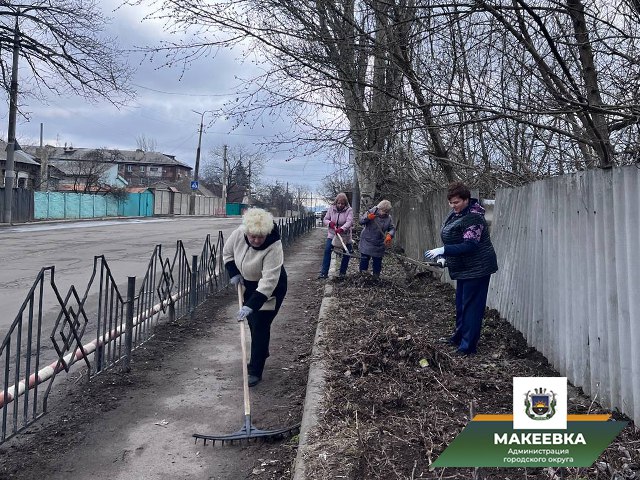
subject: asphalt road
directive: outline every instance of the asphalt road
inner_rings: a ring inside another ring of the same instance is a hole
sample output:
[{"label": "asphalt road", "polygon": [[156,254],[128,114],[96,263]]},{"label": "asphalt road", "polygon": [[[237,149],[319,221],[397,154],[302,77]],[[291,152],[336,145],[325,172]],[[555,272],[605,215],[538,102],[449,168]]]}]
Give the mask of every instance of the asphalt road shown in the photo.
[{"label": "asphalt road", "polygon": [[214,243],[220,229],[226,238],[240,224],[241,218],[186,217],[182,218],[161,218],[43,223],[0,228],[0,338],[4,337],[41,268],[55,265],[55,282],[62,296],[66,295],[71,285],[75,285],[81,296],[85,290],[93,269],[93,260],[96,255],[104,255],[118,286],[125,286],[128,275],[142,279],[155,246],[161,243],[164,256],[173,257],[178,239],[183,241],[187,256],[200,255],[207,234],[211,234]]}]

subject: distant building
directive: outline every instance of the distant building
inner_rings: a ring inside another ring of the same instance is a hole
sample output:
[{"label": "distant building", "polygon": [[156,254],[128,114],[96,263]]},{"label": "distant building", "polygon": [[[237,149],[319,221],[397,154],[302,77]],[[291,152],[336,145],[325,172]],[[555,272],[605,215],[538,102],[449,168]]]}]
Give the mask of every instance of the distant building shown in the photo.
[{"label": "distant building", "polygon": [[191,180],[191,175],[192,167],[176,160],[175,156],[164,154],[157,152],[145,152],[139,149],[134,151],[121,151],[123,158],[118,160],[119,168],[118,172],[133,186],[147,186],[160,181],[172,183],[177,183],[187,179]]},{"label": "distant building", "polygon": [[79,185],[85,184],[88,190],[94,190],[96,185],[122,186],[127,185],[132,187],[147,186],[162,181],[170,183],[176,183],[183,179],[191,177],[192,167],[176,160],[174,156],[155,152],[146,152],[140,149],[134,150],[76,148],[68,146],[60,147],[54,147],[47,145],[42,152],[37,147],[25,147],[27,151],[36,157],[45,165],[48,172],[48,178],[53,184],[52,169],[55,168],[59,177],[61,172],[63,178],[55,178],[55,182],[60,186],[72,184]]},{"label": "distant building", "polygon": [[[40,176],[40,166],[39,162],[35,160],[33,156],[19,148],[14,153],[14,169],[15,175],[14,184],[14,188],[27,188],[31,189],[38,185]],[[7,146],[6,141],[0,140],[0,188],[5,186]]]}]

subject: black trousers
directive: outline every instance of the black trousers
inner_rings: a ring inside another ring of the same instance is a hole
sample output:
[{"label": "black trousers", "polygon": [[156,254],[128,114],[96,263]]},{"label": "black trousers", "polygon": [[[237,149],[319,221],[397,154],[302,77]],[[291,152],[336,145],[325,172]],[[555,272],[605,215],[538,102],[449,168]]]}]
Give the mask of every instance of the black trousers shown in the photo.
[{"label": "black trousers", "polygon": [[251,337],[250,361],[248,365],[248,374],[262,378],[262,375],[266,360],[269,356],[270,332],[271,325],[277,314],[277,310],[272,311],[260,311],[252,313],[248,317],[248,321]]},{"label": "black trousers", "polygon": [[[286,271],[282,268],[278,284],[273,293],[276,299],[274,310],[260,310],[252,312],[247,318],[250,330],[251,337],[250,360],[248,366],[248,374],[261,378],[266,360],[269,356],[270,332],[271,325],[279,311],[287,291],[287,278]],[[245,281],[246,289],[244,293],[244,303],[251,297],[259,282],[251,282]]]}]

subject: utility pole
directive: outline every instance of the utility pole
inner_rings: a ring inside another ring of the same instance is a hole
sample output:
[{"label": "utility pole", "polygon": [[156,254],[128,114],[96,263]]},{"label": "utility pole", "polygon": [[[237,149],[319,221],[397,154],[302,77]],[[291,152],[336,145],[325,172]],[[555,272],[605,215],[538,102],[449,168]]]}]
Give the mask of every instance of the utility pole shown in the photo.
[{"label": "utility pole", "polygon": [[195,162],[194,181],[198,182],[199,176],[199,169],[201,150],[201,144],[203,127],[203,123],[204,111],[201,114],[201,120],[199,128],[199,132],[197,149]]},{"label": "utility pole", "polygon": [[252,184],[251,180],[252,172],[252,161],[251,156],[248,161],[248,173],[247,177],[248,179],[248,189],[249,203],[251,203],[252,193]]},{"label": "utility pole", "polygon": [[[211,111],[198,112],[192,109],[193,112],[201,115],[201,120],[199,128],[198,144],[197,147],[193,180],[198,183],[199,177],[199,170],[201,151],[201,146],[203,127],[203,122],[204,114]],[[192,190],[192,193],[190,205],[190,214],[193,215],[195,214],[195,190]]]},{"label": "utility pole", "polygon": [[19,8],[16,12],[16,17],[14,31],[13,58],[10,89],[10,97],[7,144],[6,156],[5,177],[4,185],[5,187],[5,203],[4,222],[12,225],[12,203],[15,173],[14,168],[14,156],[16,141],[15,135],[16,131],[17,102],[18,86],[18,64],[20,45],[19,26],[18,22],[20,14]]},{"label": "utility pole", "polygon": [[48,151],[44,148],[43,141],[43,123],[40,123],[40,141],[38,155],[40,159],[41,164],[40,169],[40,182],[39,191],[48,191]]},{"label": "utility pole", "polygon": [[227,194],[227,145],[223,145],[223,168],[222,189],[223,211],[223,215],[226,216]]}]

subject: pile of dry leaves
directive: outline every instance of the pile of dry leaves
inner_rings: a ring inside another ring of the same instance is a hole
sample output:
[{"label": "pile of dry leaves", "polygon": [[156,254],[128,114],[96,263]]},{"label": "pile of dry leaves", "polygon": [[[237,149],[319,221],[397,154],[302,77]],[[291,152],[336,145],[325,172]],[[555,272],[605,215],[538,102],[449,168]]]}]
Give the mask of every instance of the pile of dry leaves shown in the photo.
[{"label": "pile of dry leaves", "polygon": [[[457,356],[453,347],[438,342],[439,338],[450,334],[455,317],[454,289],[427,276],[408,275],[394,259],[386,258],[381,281],[350,271],[345,280],[335,280],[334,302],[325,325],[324,347],[327,355],[327,387],[319,426],[312,433],[313,451],[307,458],[307,477],[315,480],[340,478],[357,479],[476,478],[507,479],[523,478],[544,479],[572,478],[577,479],[640,479],[640,434],[631,423],[591,468],[527,469],[484,468],[480,470],[455,468],[429,470],[429,466],[467,423],[473,413],[512,413],[512,376],[559,376],[542,355],[527,345],[523,337],[494,311],[489,311],[485,318],[478,354],[470,357]],[[578,389],[569,385],[569,413],[608,413]],[[614,412],[614,418],[623,418]]]}]

